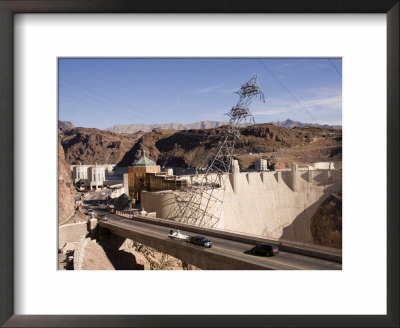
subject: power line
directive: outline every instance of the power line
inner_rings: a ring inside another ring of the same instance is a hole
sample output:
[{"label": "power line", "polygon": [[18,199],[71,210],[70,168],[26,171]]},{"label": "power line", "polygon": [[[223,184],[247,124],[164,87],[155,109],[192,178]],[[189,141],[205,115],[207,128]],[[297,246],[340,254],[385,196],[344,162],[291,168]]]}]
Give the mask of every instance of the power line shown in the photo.
[{"label": "power line", "polygon": [[[62,83],[59,83],[59,85],[70,90],[74,92],[82,95],[95,101],[112,108],[113,107],[115,107],[111,104],[103,101],[102,100],[92,96],[91,95],[81,91],[82,90],[77,90],[66,85]],[[129,115],[131,115],[133,114],[126,111],[122,111],[125,113]]]},{"label": "power line", "polygon": [[[128,106],[117,100],[108,96],[106,96],[94,90],[87,87],[82,86],[75,82],[74,82],[62,77],[59,78],[63,80],[80,88],[85,89],[105,99],[114,103],[119,104],[119,108],[123,107],[128,109],[130,112],[125,111],[123,111],[129,115],[133,114],[131,113],[132,109],[137,117],[139,112],[140,113],[143,120],[144,120],[149,117],[149,113],[145,111],[139,109],[135,106]],[[159,119],[159,121],[163,123],[171,123],[171,122],[164,119]],[[169,112],[175,112],[181,115],[181,114],[178,110],[170,109]],[[101,102],[105,103],[105,102],[91,96],[87,96]],[[107,106],[112,106],[114,105],[107,104]],[[130,121],[129,124],[133,124]]]},{"label": "power line", "polygon": [[63,94],[71,98],[82,102],[95,108],[96,109],[101,110],[105,112],[110,113],[114,115],[115,115],[115,112],[112,111],[98,106],[92,103],[88,102],[83,99],[73,96],[67,93],[65,93]]},{"label": "power line", "polygon": [[[135,115],[141,114],[144,119],[147,115],[143,112],[135,107],[131,108],[115,100],[105,96],[100,93],[71,81],[64,78],[60,77],[60,79],[65,81],[73,85],[74,85],[80,89],[85,89],[92,93],[97,95],[105,99],[110,100],[114,103],[118,104],[119,103],[118,107],[122,106],[130,110],[128,111],[120,109],[124,112],[129,115],[131,115],[134,113],[130,112],[133,110]],[[83,93],[82,90],[77,91],[77,90],[65,85],[66,84],[59,83],[62,85],[74,91],[82,94],[87,97],[111,107],[115,107],[115,105],[113,104],[107,103],[97,97],[94,97],[86,93]],[[115,111],[113,114],[116,115]]]},{"label": "power line", "polygon": [[341,77],[342,75],[342,74],[336,66],[335,64],[334,66],[334,64],[329,57],[328,60],[334,68],[338,73]]},{"label": "power line", "polygon": [[257,59],[259,62],[272,76],[281,86],[287,92],[308,114],[315,122],[316,123],[318,124],[318,122],[315,118],[309,111],[293,94],[278,78],[260,59]]}]

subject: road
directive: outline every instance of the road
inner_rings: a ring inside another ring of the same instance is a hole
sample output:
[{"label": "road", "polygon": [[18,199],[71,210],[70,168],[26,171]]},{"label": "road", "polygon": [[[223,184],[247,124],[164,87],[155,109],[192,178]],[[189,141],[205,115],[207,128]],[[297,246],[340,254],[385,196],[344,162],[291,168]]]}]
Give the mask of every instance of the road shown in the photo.
[{"label": "road", "polygon": [[[292,253],[280,251],[278,255],[270,257],[262,255],[255,255],[248,252],[255,244],[248,244],[230,240],[208,236],[204,234],[201,235],[212,241],[213,245],[210,249],[195,245],[190,246],[195,247],[202,248],[204,252],[216,252],[221,254],[228,255],[243,259],[251,263],[264,265],[269,264],[281,269],[294,270],[341,270],[342,266],[340,263]],[[131,229],[151,235],[159,238],[168,239],[168,234],[171,228],[143,222],[128,219],[112,214],[108,214],[108,223],[122,228]],[[192,236],[195,233],[180,230],[181,233]],[[175,242],[182,243],[186,243],[184,240],[175,240]],[[107,212],[96,210],[100,214],[106,214]]]}]

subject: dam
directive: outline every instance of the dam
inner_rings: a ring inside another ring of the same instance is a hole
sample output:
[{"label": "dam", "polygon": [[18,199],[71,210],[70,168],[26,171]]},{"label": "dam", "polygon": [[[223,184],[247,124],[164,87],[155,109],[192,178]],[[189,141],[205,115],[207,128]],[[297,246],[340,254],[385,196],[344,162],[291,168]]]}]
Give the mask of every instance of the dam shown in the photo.
[{"label": "dam", "polygon": [[[340,193],[342,189],[342,169],[333,169],[333,164],[322,168],[300,168],[294,162],[291,169],[274,171],[240,172],[237,161],[233,162],[231,173],[226,173],[220,176],[221,187],[219,191],[222,195],[221,209],[215,208],[215,211],[219,211],[219,221],[213,228],[223,231],[235,232],[278,240],[284,240],[305,243],[313,243],[310,227],[311,219],[323,201],[333,193]],[[167,219],[175,200],[175,191],[167,190],[153,192],[147,191],[141,191],[141,207],[148,212],[156,212],[156,217]],[[193,180],[193,176],[187,178]]]}]

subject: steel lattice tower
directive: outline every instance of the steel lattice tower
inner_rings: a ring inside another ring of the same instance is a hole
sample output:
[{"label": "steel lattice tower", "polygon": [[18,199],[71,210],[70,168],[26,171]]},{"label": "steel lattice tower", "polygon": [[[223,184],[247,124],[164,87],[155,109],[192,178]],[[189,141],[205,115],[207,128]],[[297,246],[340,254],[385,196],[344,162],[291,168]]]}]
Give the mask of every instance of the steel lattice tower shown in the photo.
[{"label": "steel lattice tower", "polygon": [[223,133],[209,158],[207,167],[204,174],[197,175],[193,176],[190,183],[182,191],[174,191],[175,201],[167,217],[177,222],[182,222],[200,226],[213,227],[219,222],[222,209],[226,180],[231,170],[233,155],[235,144],[240,135],[240,127],[251,124],[255,124],[254,118],[249,109],[249,107],[253,99],[258,97],[265,103],[264,95],[257,84],[257,75],[254,75],[248,82],[241,86],[240,90],[236,92],[239,96],[238,102],[227,114],[229,117],[229,124],[224,127]]}]

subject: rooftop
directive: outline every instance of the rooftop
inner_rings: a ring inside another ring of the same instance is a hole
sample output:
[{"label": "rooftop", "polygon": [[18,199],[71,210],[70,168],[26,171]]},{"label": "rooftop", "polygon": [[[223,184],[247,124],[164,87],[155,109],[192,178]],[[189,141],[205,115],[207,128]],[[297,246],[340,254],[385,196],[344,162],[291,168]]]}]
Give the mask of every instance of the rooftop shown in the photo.
[{"label": "rooftop", "polygon": [[133,162],[132,166],[156,166],[156,163],[150,159],[146,157],[144,148],[142,151],[142,157],[137,160]]}]

